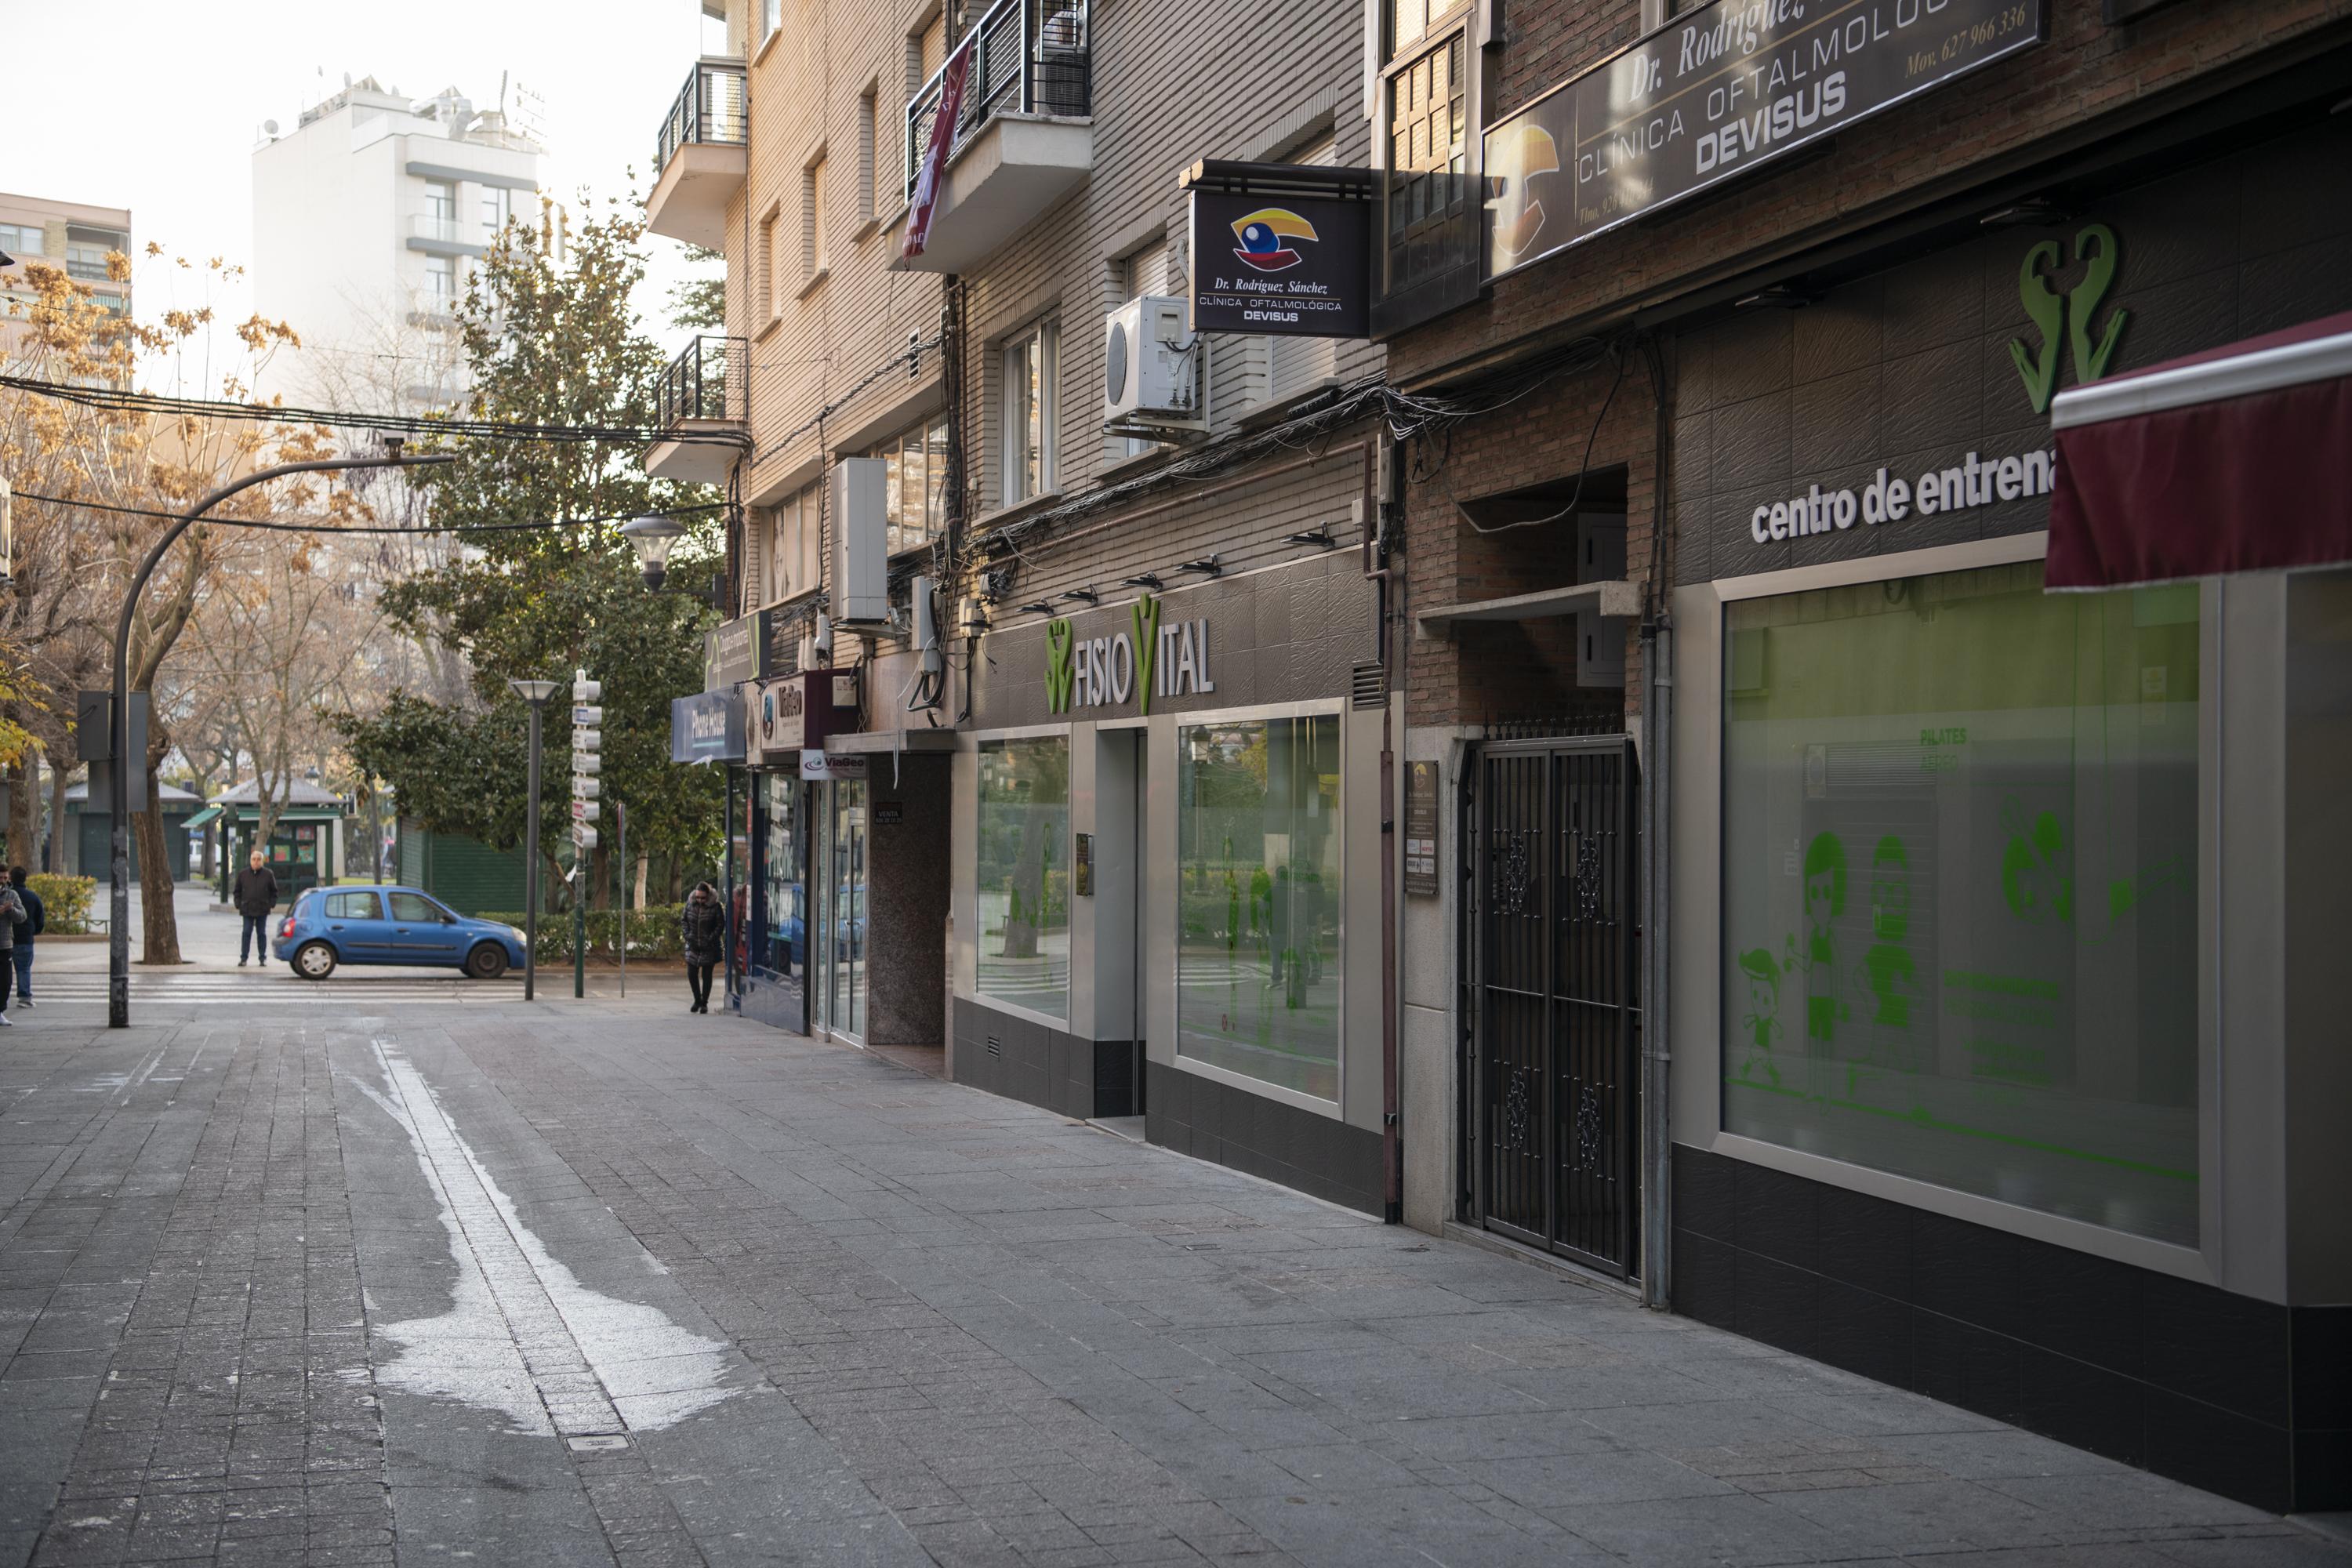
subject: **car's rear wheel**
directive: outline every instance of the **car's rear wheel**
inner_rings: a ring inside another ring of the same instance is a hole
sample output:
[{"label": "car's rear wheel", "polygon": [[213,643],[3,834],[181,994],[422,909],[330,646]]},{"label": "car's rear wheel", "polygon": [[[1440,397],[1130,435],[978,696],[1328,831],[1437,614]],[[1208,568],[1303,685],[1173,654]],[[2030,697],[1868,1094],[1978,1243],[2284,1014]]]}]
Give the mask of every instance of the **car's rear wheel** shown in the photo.
[{"label": "car's rear wheel", "polygon": [[310,941],[298,949],[290,963],[297,974],[308,980],[321,981],[329,977],[337,966],[337,956],[331,946],[323,941]]},{"label": "car's rear wheel", "polygon": [[467,955],[463,967],[466,973],[476,980],[493,980],[501,976],[509,965],[506,953],[496,942],[485,942],[475,946]]}]

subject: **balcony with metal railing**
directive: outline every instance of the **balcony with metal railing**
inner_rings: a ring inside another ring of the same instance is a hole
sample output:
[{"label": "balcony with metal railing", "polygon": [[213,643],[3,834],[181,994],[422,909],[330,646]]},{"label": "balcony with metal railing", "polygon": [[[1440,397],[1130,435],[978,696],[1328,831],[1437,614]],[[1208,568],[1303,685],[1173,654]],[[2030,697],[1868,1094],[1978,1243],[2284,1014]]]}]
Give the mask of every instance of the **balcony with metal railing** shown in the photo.
[{"label": "balcony with metal railing", "polygon": [[928,153],[949,69],[960,52],[971,52],[964,92],[923,256],[907,264],[914,269],[950,272],[966,269],[998,248],[1087,178],[1092,166],[1090,10],[1087,0],[996,0],[942,68],[908,103],[905,119],[905,189],[911,203]]},{"label": "balcony with metal railing", "polygon": [[646,202],[646,226],[653,232],[714,249],[723,249],[726,205],[745,180],[747,169],[748,92],[745,63],[739,58],[704,58],[697,62],[656,135],[656,184]]},{"label": "balcony with metal railing", "polygon": [[656,477],[693,483],[722,483],[741,447],[748,417],[749,372],[748,342],[743,338],[705,335],[695,337],[664,372],[655,391],[656,422],[665,436],[647,451],[646,469]]}]

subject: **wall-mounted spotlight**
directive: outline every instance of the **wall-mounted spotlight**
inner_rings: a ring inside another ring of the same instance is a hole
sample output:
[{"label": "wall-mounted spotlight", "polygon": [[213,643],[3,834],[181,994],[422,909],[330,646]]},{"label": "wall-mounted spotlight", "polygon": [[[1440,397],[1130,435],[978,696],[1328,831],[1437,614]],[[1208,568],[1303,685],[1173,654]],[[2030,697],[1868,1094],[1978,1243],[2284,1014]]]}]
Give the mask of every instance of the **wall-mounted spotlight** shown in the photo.
[{"label": "wall-mounted spotlight", "polygon": [[2042,227],[2057,226],[2069,221],[2070,215],[2061,206],[2046,199],[2035,198],[2008,205],[1985,214],[1979,220],[1980,226],[1987,228],[2001,228],[2025,226]]},{"label": "wall-mounted spotlight", "polygon": [[1067,591],[1060,595],[1062,599],[1079,601],[1090,605],[1099,604],[1099,595],[1088,584],[1087,586]]},{"label": "wall-mounted spotlight", "polygon": [[1220,576],[1223,571],[1217,553],[1213,552],[1202,557],[1180,563],[1178,571],[1197,574],[1211,577]]},{"label": "wall-mounted spotlight", "polygon": [[1286,537],[1286,542],[1305,545],[1313,545],[1327,549],[1335,547],[1338,542],[1331,532],[1328,525],[1319,525],[1314,529],[1293,533]]},{"label": "wall-mounted spotlight", "polygon": [[1049,601],[1041,600],[1028,603],[1017,607],[1022,611],[1051,616],[1055,613],[1055,605]]},{"label": "wall-mounted spotlight", "polygon": [[1735,310],[1745,310],[1767,307],[1789,310],[1800,309],[1812,302],[1817,296],[1801,289],[1776,283],[1735,301]]},{"label": "wall-mounted spotlight", "polygon": [[1123,585],[1157,591],[1163,586],[1161,578],[1150,571],[1122,579]]}]

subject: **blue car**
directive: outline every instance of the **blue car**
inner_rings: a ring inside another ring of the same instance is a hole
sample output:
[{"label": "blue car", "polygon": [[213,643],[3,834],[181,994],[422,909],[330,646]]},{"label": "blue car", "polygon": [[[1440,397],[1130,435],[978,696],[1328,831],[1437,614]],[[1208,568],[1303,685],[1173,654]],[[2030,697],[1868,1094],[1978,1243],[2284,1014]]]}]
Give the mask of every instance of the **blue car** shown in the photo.
[{"label": "blue car", "polygon": [[313,888],[301,894],[280,922],[271,952],[306,980],[323,981],[341,963],[452,967],[476,979],[494,979],[524,962],[523,932],[511,925],[458,915],[422,890],[395,886]]}]

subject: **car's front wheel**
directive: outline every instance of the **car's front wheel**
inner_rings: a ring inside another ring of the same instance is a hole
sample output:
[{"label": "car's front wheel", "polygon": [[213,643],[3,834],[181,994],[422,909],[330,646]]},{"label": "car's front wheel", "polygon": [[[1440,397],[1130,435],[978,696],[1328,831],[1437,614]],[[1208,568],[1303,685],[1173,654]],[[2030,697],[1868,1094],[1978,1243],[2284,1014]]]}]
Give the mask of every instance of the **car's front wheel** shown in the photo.
[{"label": "car's front wheel", "polygon": [[331,945],[322,941],[312,941],[302,945],[292,957],[291,964],[297,974],[308,980],[321,981],[329,977],[337,966],[337,956]]},{"label": "car's front wheel", "polygon": [[485,942],[475,946],[467,955],[463,967],[466,973],[476,980],[493,980],[501,976],[509,965],[504,950],[496,942]]}]

